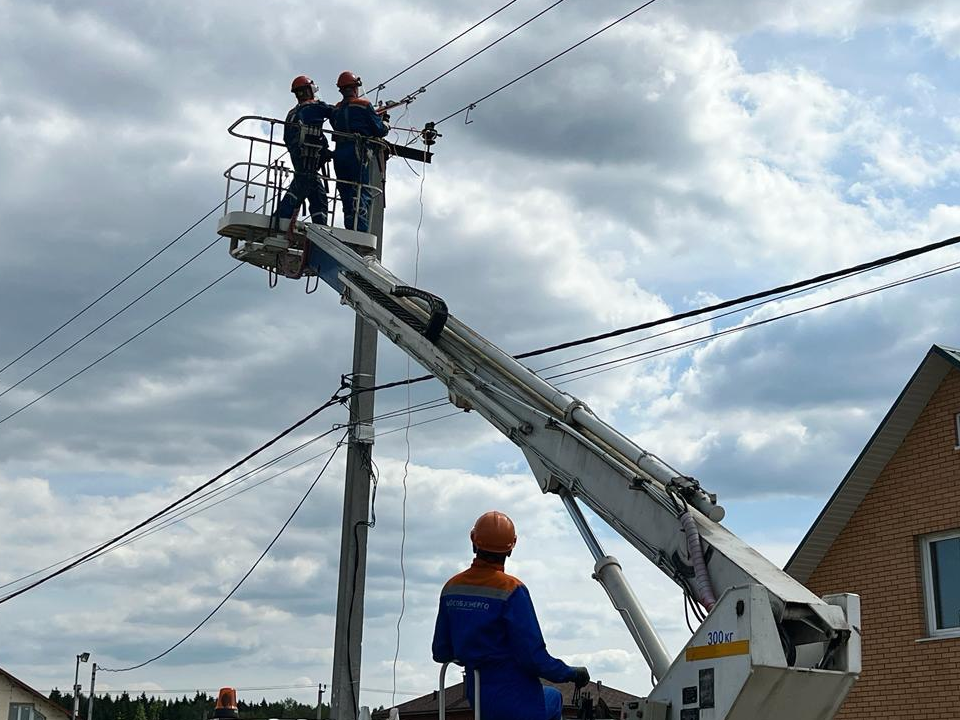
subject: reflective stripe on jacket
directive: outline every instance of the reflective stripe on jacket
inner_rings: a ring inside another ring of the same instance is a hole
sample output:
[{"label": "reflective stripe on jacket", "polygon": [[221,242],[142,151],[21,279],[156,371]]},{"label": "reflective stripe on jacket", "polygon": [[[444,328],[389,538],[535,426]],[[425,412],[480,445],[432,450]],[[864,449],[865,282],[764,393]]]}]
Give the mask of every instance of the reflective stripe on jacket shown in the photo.
[{"label": "reflective stripe on jacket", "polygon": [[465,664],[468,696],[473,698],[473,669],[480,669],[481,703],[484,713],[505,720],[516,718],[526,720],[544,717],[543,690],[538,678],[559,682],[572,681],[574,674],[573,668],[548,653],[529,593],[521,581],[503,571],[503,566],[476,558],[469,569],[451,578],[444,587],[441,595],[432,648],[434,661],[442,663],[456,659]]}]

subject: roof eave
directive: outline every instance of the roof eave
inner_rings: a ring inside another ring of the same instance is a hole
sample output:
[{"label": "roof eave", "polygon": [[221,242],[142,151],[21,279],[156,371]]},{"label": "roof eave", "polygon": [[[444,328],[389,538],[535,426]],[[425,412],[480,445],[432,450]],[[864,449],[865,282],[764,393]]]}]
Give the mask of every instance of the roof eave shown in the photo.
[{"label": "roof eave", "polygon": [[960,350],[934,344],[930,349],[893,404],[784,567],[785,571],[801,583],[806,583],[875,481],[901,444],[934,393],[951,368],[960,368]]}]

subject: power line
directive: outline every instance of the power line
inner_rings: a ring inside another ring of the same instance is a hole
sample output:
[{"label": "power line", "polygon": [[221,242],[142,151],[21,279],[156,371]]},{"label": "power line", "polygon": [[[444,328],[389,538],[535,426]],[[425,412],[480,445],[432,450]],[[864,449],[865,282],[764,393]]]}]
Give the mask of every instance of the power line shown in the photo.
[{"label": "power line", "polygon": [[95,549],[57,570],[29,584],[0,598],[0,605],[76,567],[108,547],[113,545],[139,530],[188,500],[239,467],[252,458],[267,449],[323,411],[335,404],[344,401],[338,394],[334,394],[329,400],[218,474],[200,485],[140,523],[103,543]]},{"label": "power line", "polygon": [[[158,250],[127,274],[57,327],[49,332],[45,336],[0,368],[1,373],[23,358],[79,318],[98,303],[116,290],[167,250],[176,244],[226,204],[230,199],[243,190],[243,185],[193,223],[185,230]],[[256,177],[265,172],[261,170]]]},{"label": "power line", "polygon": [[471,103],[437,121],[434,125],[438,125],[459,114],[474,108],[480,103],[523,79],[589,41],[652,4],[657,0],[649,0],[630,12],[596,31],[590,35],[512,80]]},{"label": "power line", "polygon": [[909,259],[960,243],[960,235],[946,239],[839,270],[822,274],[814,277],[736,298],[667,317],[551,346],[516,356],[518,358],[531,357],[594,342],[654,327],[678,320],[697,316],[805,287],[829,280],[859,273]]},{"label": "power line", "polygon": [[[146,528],[123,541],[104,550],[97,555],[89,558],[88,562],[100,558],[113,551],[121,548],[212,508],[224,502],[321,457],[332,450],[322,452],[283,470],[216,502],[203,505],[204,501],[223,493],[235,484],[242,483],[257,473],[311,444],[332,433],[334,429],[313,437],[314,438],[231,480],[219,488],[199,495],[181,506],[177,511],[164,518],[162,522],[152,528]],[[25,575],[0,585],[1,590],[79,557],[101,545],[102,541],[94,545],[63,559]]]},{"label": "power line", "polygon": [[[230,489],[233,485],[245,482],[258,473],[336,431],[339,427],[335,427],[316,436],[229,481],[220,487],[205,493],[200,494],[179,506],[176,511],[164,517],[163,521],[152,528],[145,528],[122,542],[105,549],[80,564],[98,559],[115,550],[181,522],[207,510],[317,459],[333,451],[329,450],[317,454],[215,502],[206,504],[204,502]],[[395,411],[389,411],[373,417],[373,421],[389,419],[410,413],[421,412],[446,406],[449,402],[445,397],[417,404]],[[12,586],[99,548],[107,541],[102,541],[79,552],[20,577],[0,584],[0,590]],[[377,439],[406,429],[405,425],[375,434]],[[415,427],[452,416],[444,415],[409,426]]]},{"label": "power line", "polygon": [[255,562],[237,583],[217,605],[191,630],[183,637],[167,649],[155,656],[138,664],[122,668],[115,668],[98,667],[102,672],[124,672],[140,668],[162,658],[184,643],[218,612],[236,592],[253,572],[279,539],[305,502],[336,455],[347,436],[345,432],[343,437],[331,455],[289,516]]},{"label": "power line", "polygon": [[[960,235],[896,253],[863,263],[773,288],[757,292],[646,322],[521,353],[513,356],[517,360],[538,356],[611,338],[663,325],[680,320],[703,315],[757,300],[783,294],[802,288],[824,283],[828,281],[858,274],[909,259],[960,243]],[[434,378],[433,374],[420,376],[407,380],[395,380],[360,391],[362,392],[378,391],[423,382]]]},{"label": "power line", "polygon": [[378,92],[384,89],[386,85],[420,64],[458,40],[518,1],[519,0],[511,0],[483,18],[421,58],[384,81],[378,84],[374,89]]},{"label": "power line", "polygon": [[545,14],[566,0],[555,0],[553,3],[510,30],[479,50],[475,52],[463,60],[426,83],[417,90],[407,96],[408,99],[412,99],[426,91],[429,87],[466,64],[531,23]]},{"label": "power line", "polygon": [[[788,290],[793,294],[799,289],[815,285],[820,285],[923,254],[960,242],[960,236],[941,241],[898,253],[852,267],[760,292],[652,321],[628,328],[624,328],[607,333],[520,354],[515,357],[522,358],[552,352],[556,350],[590,343],[610,337],[669,323],[681,319],[705,314],[714,310],[731,307],[737,304],[752,300],[768,298],[775,294]],[[729,329],[642,353],[624,357],[552,376],[547,379],[555,379],[586,371],[608,367],[614,364],[649,356],[653,353],[660,354],[685,347],[692,343],[703,342],[730,332],[770,322],[770,319],[737,328]],[[779,319],[865,295],[946,272],[956,268],[955,264],[945,266],[921,273],[868,290],[787,314],[773,318]],[[433,409],[446,405],[447,401],[443,398],[436,398],[409,407],[381,414],[374,419],[385,419],[405,415],[410,412]],[[383,390],[433,379],[432,374],[408,380],[394,381],[356,392],[366,392],[372,390]],[[687,325],[636,341],[637,342],[680,330],[700,323],[692,323]],[[459,411],[409,426],[413,427],[460,414]],[[214,479],[218,479],[240,465],[259,451],[255,452]],[[584,358],[575,358],[543,368],[548,369],[571,363]],[[128,532],[124,537],[166,512],[162,511],[149,520]],[[377,435],[377,437],[406,429],[402,427]],[[319,409],[293,427],[297,427],[319,411]],[[289,452],[274,460],[270,464],[290,454]],[[16,583],[25,578],[21,578],[6,584]],[[211,483],[207,483],[197,490],[202,489]],[[279,439],[282,435],[274,439],[270,444]],[[589,357],[596,354],[592,353],[584,357]],[[292,428],[283,433],[287,435]],[[109,540],[104,546],[112,544]],[[301,448],[295,448],[292,453]],[[9,599],[12,595],[1,600]],[[583,379],[579,377],[571,380]]]},{"label": "power line", "polygon": [[0,419],[0,424],[9,420],[59,389],[115,353],[139,337],[223,280],[243,265],[239,264],[234,267],[211,282],[139,331],[93,361],[37,397]]},{"label": "power line", "polygon": [[[815,310],[830,306],[945,273],[960,269],[960,261],[871,288],[810,306],[753,322],[729,328],[655,349],[634,354],[546,377],[545,380],[552,380],[600,368],[612,370],[646,359],[658,356],[717,338],[736,333]],[[599,370],[570,380],[578,380],[598,374],[606,370]]]},{"label": "power line", "polygon": [[0,392],[0,397],[2,397],[44,369],[105,326],[110,322],[148,295],[213,247],[219,243],[219,238],[210,243],[154,284],[149,288],[78,339],[16,382]]}]

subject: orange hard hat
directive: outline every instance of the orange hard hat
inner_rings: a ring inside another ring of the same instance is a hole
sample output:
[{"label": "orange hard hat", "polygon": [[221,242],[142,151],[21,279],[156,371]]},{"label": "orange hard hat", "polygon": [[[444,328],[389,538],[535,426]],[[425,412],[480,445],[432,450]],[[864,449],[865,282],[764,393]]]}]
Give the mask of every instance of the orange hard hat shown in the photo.
[{"label": "orange hard hat", "polygon": [[336,85],[340,90],[350,87],[356,87],[362,85],[361,78],[352,72],[350,71],[344,71],[339,74]]},{"label": "orange hard hat", "polygon": [[513,521],[504,513],[497,511],[490,511],[480,516],[476,521],[470,534],[470,538],[473,544],[477,549],[495,553],[510,553],[516,544],[517,538]]},{"label": "orange hard hat", "polygon": [[218,696],[214,712],[214,718],[220,718],[232,720],[237,720],[239,716],[235,689],[230,687],[224,687],[219,690]]}]

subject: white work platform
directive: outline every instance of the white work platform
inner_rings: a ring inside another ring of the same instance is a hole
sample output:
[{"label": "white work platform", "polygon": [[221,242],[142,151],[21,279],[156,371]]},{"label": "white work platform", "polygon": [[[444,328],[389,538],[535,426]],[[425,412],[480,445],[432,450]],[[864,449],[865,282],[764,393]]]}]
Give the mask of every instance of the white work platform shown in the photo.
[{"label": "white work platform", "polygon": [[[276,265],[278,255],[301,254],[305,241],[306,223],[297,220],[294,230],[294,242],[292,247],[286,235],[290,219],[281,219],[278,224],[271,216],[258,213],[239,211],[231,211],[219,219],[217,233],[232,240],[230,252],[233,257],[264,267],[271,267]],[[365,250],[376,249],[377,237],[373,234],[342,228],[318,225],[344,243]]]}]

